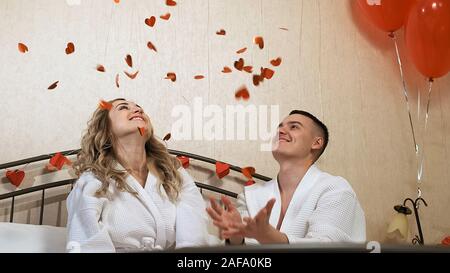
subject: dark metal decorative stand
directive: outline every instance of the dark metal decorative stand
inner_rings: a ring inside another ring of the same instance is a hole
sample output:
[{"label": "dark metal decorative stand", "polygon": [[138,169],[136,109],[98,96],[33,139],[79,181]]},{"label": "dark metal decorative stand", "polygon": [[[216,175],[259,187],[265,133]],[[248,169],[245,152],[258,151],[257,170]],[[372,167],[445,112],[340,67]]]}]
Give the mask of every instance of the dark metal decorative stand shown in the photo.
[{"label": "dark metal decorative stand", "polygon": [[411,198],[406,198],[403,203],[403,205],[397,205],[393,208],[398,212],[407,215],[411,214],[412,212],[410,208],[406,206],[407,201],[409,201],[412,203],[416,221],[419,234],[420,235],[415,235],[415,236],[412,241],[413,244],[417,244],[424,245],[424,240],[418,212],[419,201],[423,202],[425,206],[428,206],[426,202],[423,198],[419,197],[413,201]]}]

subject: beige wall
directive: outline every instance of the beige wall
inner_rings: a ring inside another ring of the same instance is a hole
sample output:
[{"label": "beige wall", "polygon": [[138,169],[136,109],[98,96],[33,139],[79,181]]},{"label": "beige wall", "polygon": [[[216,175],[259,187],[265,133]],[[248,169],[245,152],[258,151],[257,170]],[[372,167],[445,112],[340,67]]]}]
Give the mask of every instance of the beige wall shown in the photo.
[{"label": "beige wall", "polygon": [[[0,163],[52,152],[77,148],[85,124],[100,98],[125,97],[137,101],[151,116],[157,134],[162,137],[169,131],[174,120],[170,114],[176,104],[190,105],[195,97],[203,97],[203,104],[235,105],[234,92],[244,82],[249,88],[252,98],[243,105],[279,105],[281,118],[294,108],[312,111],[329,126],[331,137],[330,145],[319,164],[326,171],[346,178],[352,184],[366,212],[368,239],[384,241],[387,225],[394,213],[392,207],[407,197],[415,197],[416,164],[409,124],[392,42],[385,34],[371,28],[354,11],[350,1],[342,0],[209,0],[180,0],[176,7],[166,7],[163,0],[153,1],[124,0],[118,5],[109,0],[97,1],[80,0],[80,5],[69,6],[63,0],[2,0],[0,4],[0,42],[2,110],[0,153]],[[450,205],[450,176],[448,165],[450,144],[447,140],[450,132],[450,76],[436,80],[433,90],[426,148],[423,195],[430,206],[420,208],[423,230],[427,243],[437,243],[450,232],[450,219],[446,210]],[[273,176],[277,173],[277,165],[268,152],[260,152],[258,141],[169,141],[169,148],[193,152],[238,165],[252,165],[262,174]],[[242,57],[255,67],[267,66],[270,59],[280,56],[284,59],[273,79],[256,88],[252,85],[250,75],[243,73],[221,74],[223,66],[231,66],[238,57],[234,52],[243,47],[249,47]],[[413,108],[413,117],[417,127],[417,90],[421,90],[423,99],[426,93],[426,80],[405,60],[405,67]],[[122,72],[126,67],[123,57],[129,53],[134,57],[135,67],[141,71],[134,81],[127,79]],[[263,35],[266,45],[263,51],[251,43],[254,35]],[[73,41],[77,50],[69,57],[63,52],[68,41]],[[154,28],[147,27],[143,21],[154,14],[158,19]],[[177,81],[173,83],[163,79],[168,71],[177,71]],[[23,55],[17,51],[17,42],[27,43],[30,51]],[[218,185],[240,189],[241,184],[212,181]],[[158,49],[158,53],[150,52],[145,46],[150,39]],[[0,185],[0,193],[12,189],[3,178]],[[117,89],[114,83],[115,73],[121,73],[121,87]],[[169,21],[160,21],[158,16],[167,12],[173,13]],[[51,92],[46,88],[57,79],[61,83]],[[95,70],[96,64],[103,64],[107,71],[102,74]],[[218,36],[214,33],[223,27],[227,32],[227,36]],[[30,175],[24,187],[38,183]],[[205,74],[205,80],[192,80],[195,74]],[[400,38],[400,51],[404,53],[404,45]],[[208,175],[195,172],[199,179]],[[410,226],[414,229],[415,225],[411,216]],[[2,222],[8,218],[2,213]]]}]

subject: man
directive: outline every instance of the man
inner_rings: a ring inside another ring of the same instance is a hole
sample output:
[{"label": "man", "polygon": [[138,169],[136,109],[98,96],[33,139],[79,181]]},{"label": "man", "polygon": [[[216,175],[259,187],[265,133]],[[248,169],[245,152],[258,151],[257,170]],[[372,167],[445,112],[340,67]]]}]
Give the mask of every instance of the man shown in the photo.
[{"label": "man", "polygon": [[329,242],[362,242],[366,241],[365,220],[364,213],[352,188],[344,178],[331,175],[322,171],[314,164],[324,151],[328,143],[328,129],[323,123],[310,113],[298,110],[294,110],[279,124],[277,136],[272,154],[280,166],[277,178],[263,184],[258,183],[245,187],[244,192],[239,195],[236,208],[227,197],[221,197],[226,209],[222,209],[212,198],[211,205],[207,210],[214,223],[221,230],[221,236],[231,244],[256,243],[264,244],[271,243],[306,243]]}]

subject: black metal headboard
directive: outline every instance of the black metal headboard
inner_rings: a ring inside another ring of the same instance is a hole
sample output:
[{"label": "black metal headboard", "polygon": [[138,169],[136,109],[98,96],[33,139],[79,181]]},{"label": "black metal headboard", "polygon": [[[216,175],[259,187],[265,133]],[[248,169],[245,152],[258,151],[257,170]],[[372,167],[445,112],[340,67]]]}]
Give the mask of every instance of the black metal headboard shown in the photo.
[{"label": "black metal headboard", "polygon": [[[77,179],[67,179],[59,181],[31,187],[24,189],[15,191],[0,195],[0,200],[11,198],[10,222],[13,222],[14,216],[14,207],[15,197],[33,192],[42,191],[40,205],[39,225],[42,225],[44,212],[44,208],[45,190],[51,188],[59,187],[67,185],[72,185]],[[50,154],[38,156],[3,164],[0,165],[0,170],[13,167],[49,159],[57,153]],[[204,162],[214,164],[218,161],[216,160],[199,155],[176,150],[168,149],[169,153],[176,156],[184,156]],[[205,189],[214,192],[229,196],[233,198],[237,198],[237,193],[229,191],[210,185],[198,182],[194,182],[200,190]],[[252,177],[265,181],[271,180],[271,178],[255,173]],[[80,150],[72,150],[61,152],[64,156],[77,154]],[[242,169],[237,166],[229,164],[231,170],[242,173]]]}]

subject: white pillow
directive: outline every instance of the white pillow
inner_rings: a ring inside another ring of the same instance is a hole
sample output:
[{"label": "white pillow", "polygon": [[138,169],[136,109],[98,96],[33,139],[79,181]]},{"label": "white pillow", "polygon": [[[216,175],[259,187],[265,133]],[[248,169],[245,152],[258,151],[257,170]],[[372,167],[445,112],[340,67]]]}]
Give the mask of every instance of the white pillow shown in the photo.
[{"label": "white pillow", "polygon": [[0,222],[0,253],[39,253],[48,252],[52,253],[65,252],[66,242],[66,228],[50,226],[25,224],[9,223]]}]

